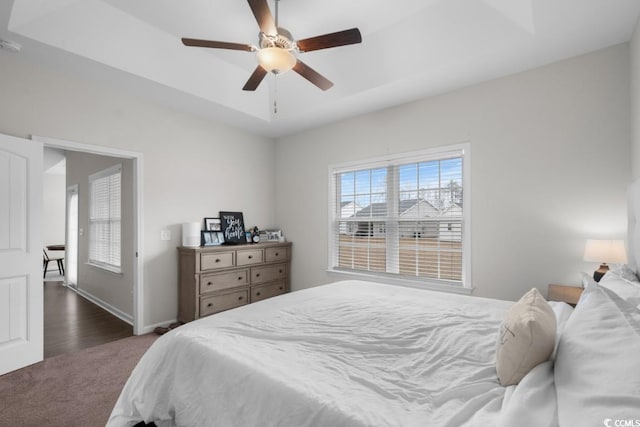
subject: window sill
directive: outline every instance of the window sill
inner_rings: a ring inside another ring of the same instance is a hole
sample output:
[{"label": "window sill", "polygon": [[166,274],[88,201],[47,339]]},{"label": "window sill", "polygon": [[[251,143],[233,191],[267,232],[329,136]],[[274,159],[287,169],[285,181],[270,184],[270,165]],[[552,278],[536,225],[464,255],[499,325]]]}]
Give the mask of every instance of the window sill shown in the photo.
[{"label": "window sill", "polygon": [[413,280],[401,278],[381,276],[379,275],[348,271],[328,269],[327,272],[333,275],[343,276],[346,278],[357,280],[366,280],[381,283],[407,287],[445,292],[466,295],[471,295],[473,291],[473,288],[429,282]]},{"label": "window sill", "polygon": [[85,265],[87,265],[106,272],[119,276],[123,276],[123,274],[121,269],[115,267],[111,267],[103,265],[90,262],[86,262]]}]

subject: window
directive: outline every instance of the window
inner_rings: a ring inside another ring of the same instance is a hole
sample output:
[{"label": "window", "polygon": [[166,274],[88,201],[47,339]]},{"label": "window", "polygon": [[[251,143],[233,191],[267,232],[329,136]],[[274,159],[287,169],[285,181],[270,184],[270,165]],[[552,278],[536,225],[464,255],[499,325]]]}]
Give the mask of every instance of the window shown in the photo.
[{"label": "window", "polygon": [[468,193],[469,149],[468,144],[463,144],[385,158],[333,166],[330,169],[331,201],[329,248],[330,271],[357,273],[409,280],[425,283],[469,287],[469,248]]},{"label": "window", "polygon": [[89,195],[90,199],[89,216],[89,263],[113,272],[121,273],[121,164],[89,176]]}]

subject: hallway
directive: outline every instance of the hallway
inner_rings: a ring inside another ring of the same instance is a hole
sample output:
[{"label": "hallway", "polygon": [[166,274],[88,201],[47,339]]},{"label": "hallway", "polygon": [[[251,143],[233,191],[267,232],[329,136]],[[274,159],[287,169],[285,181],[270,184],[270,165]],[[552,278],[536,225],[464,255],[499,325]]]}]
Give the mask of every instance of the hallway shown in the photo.
[{"label": "hallway", "polygon": [[82,297],[72,290],[62,285],[63,281],[52,281],[44,281],[44,357],[48,358],[57,355],[82,349],[128,337],[134,335],[132,326]]}]

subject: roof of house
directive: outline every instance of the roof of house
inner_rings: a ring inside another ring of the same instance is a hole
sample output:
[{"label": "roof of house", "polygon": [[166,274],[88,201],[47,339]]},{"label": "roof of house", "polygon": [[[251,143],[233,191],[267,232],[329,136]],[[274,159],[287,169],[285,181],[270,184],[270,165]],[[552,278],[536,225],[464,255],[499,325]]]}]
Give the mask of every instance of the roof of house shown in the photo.
[{"label": "roof of house", "polygon": [[[399,201],[399,216],[403,216],[408,211],[419,204],[425,204],[436,212],[443,214],[448,211],[454,206],[461,207],[461,204],[457,203],[452,203],[443,208],[438,208],[432,203],[424,199],[408,199]],[[373,203],[357,211],[352,217],[372,218],[379,217],[387,216],[387,202],[380,202],[378,203]]]}]

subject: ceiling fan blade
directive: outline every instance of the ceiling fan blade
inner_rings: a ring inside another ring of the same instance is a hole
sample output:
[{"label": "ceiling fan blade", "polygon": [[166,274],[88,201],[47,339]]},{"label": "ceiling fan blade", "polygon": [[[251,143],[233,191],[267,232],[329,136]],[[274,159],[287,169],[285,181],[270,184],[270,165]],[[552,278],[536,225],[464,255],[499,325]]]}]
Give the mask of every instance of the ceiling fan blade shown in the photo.
[{"label": "ceiling fan blade", "polygon": [[296,64],[293,68],[293,70],[306,79],[324,91],[332,87],[334,84],[330,81],[298,59]]},{"label": "ceiling fan blade", "polygon": [[362,43],[362,38],[358,27],[346,30],[327,34],[296,41],[296,44],[301,52],[306,52],[323,49],[353,44]]},{"label": "ceiling fan blade", "polygon": [[277,30],[273,16],[270,10],[268,5],[267,0],[248,0],[248,2],[257,22],[260,29],[263,33],[270,35],[277,35]]},{"label": "ceiling fan blade", "polygon": [[187,46],[191,46],[211,48],[228,49],[233,50],[252,51],[256,49],[253,46],[244,44],[215,41],[204,40],[187,38],[182,38],[183,44]]},{"label": "ceiling fan blade", "polygon": [[266,75],[267,71],[259,65],[258,65],[244,86],[242,90],[249,91],[255,91],[259,85]]}]

